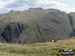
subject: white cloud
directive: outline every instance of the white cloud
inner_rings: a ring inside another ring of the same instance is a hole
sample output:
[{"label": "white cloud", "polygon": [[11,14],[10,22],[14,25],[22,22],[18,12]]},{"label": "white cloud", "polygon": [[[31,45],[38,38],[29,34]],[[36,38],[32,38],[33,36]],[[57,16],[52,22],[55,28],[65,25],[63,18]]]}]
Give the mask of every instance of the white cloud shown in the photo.
[{"label": "white cloud", "polygon": [[47,9],[45,8],[49,8],[58,9],[64,11],[68,13],[71,12],[75,12],[75,8],[71,6],[71,8],[68,3],[64,3],[65,0],[57,1],[59,0],[4,0],[6,1],[0,0],[0,9],[6,9],[7,11],[14,10],[24,10],[30,8],[31,7],[35,8],[33,7],[41,7]]},{"label": "white cloud", "polygon": [[[39,1],[35,4],[39,6],[38,7],[42,6],[46,6],[42,8],[51,8],[58,9],[64,11],[68,13],[70,12],[74,12],[75,10],[73,7],[69,7],[69,5],[64,3],[65,2],[59,2],[56,0],[37,0]],[[63,0],[63,1],[64,1],[65,0]],[[52,5],[54,6],[51,6]]]},{"label": "white cloud", "polygon": [[5,1],[1,0],[0,3],[0,9],[4,8],[4,6],[5,6],[16,1],[17,0],[9,0]]},{"label": "white cloud", "polygon": [[5,3],[6,2],[0,1],[0,9],[4,7]]},{"label": "white cloud", "polygon": [[17,0],[8,0],[4,3],[9,4],[15,2]]},{"label": "white cloud", "polygon": [[23,6],[15,8],[7,8],[6,7],[7,11],[16,10],[17,12],[17,10],[22,11],[23,11],[29,8],[30,7],[26,5],[24,6]]}]

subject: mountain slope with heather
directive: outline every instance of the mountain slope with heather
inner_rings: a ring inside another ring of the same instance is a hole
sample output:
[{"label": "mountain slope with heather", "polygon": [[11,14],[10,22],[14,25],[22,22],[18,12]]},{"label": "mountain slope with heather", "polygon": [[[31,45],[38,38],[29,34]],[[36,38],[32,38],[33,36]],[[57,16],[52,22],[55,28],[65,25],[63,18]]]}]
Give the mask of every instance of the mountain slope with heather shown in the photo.
[{"label": "mountain slope with heather", "polygon": [[72,34],[73,30],[73,28],[71,24],[71,20],[69,19],[71,19],[68,14],[62,11],[54,9],[50,9],[34,8],[30,8],[30,9],[23,11],[14,11],[12,10],[11,12],[1,15],[0,16],[0,38],[1,42],[17,43],[24,43],[22,44],[30,43],[47,42],[53,40],[57,40],[55,41],[59,40],[62,40],[70,38]]}]

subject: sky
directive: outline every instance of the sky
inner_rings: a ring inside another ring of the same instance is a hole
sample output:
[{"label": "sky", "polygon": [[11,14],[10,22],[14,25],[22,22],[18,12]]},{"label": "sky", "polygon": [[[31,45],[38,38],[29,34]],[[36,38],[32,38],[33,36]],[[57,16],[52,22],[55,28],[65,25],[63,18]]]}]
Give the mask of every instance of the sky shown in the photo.
[{"label": "sky", "polygon": [[58,9],[62,11],[64,11],[68,13],[73,12],[75,12],[75,0],[0,0],[0,13],[6,13],[12,10],[19,11],[28,10],[26,9],[33,8],[37,8],[35,7],[39,8],[43,8],[46,9],[50,8],[54,9]]}]

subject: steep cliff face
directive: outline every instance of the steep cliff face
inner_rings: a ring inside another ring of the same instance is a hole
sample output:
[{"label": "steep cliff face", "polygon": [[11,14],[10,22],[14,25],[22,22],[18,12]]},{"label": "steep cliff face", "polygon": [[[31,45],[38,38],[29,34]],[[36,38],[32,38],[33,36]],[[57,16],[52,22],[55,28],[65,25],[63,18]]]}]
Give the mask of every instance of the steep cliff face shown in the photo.
[{"label": "steep cliff face", "polygon": [[[2,35],[4,39],[8,42],[14,42],[15,39],[17,41],[18,38],[23,31],[25,29],[23,24],[17,23],[11,23],[7,25],[6,26],[4,29],[5,30],[1,33],[1,37]],[[26,27],[27,27],[27,26],[26,25]]]},{"label": "steep cliff face", "polygon": [[73,12],[74,13],[69,13],[69,17],[72,28],[72,31],[71,36],[75,36],[75,13]]},{"label": "steep cliff face", "polygon": [[[72,27],[73,28],[69,18],[70,18],[67,13],[57,10],[53,9],[49,9],[45,10],[40,8],[36,9],[38,8],[34,9],[30,8],[29,10],[20,12],[21,11],[16,11],[10,12],[6,14],[0,16],[0,20],[2,20],[0,25],[1,26],[2,26],[0,29],[2,29],[2,31],[0,31],[0,33],[4,40],[6,40],[6,42],[15,43],[34,43],[43,42],[47,42],[53,40],[60,40],[67,39],[69,38],[72,31]],[[3,23],[4,21],[4,24],[1,24]]]}]

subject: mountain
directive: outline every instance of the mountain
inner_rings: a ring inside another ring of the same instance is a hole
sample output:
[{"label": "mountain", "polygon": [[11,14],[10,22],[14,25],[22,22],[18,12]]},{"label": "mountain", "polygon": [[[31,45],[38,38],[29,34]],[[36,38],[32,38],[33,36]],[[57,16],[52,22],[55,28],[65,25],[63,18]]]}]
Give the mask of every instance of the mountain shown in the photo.
[{"label": "mountain", "polygon": [[73,14],[68,14],[62,11],[55,9],[50,9],[34,8],[30,8],[30,9],[23,11],[13,11],[13,10],[8,13],[6,13],[2,15],[0,15],[0,38],[1,42],[16,43],[22,44],[31,43],[46,42],[54,40],[58,41],[56,40],[62,40],[70,38],[72,35],[73,34],[74,34],[73,30],[74,22],[73,24],[72,19],[75,19],[71,17],[73,16],[70,16]]}]

